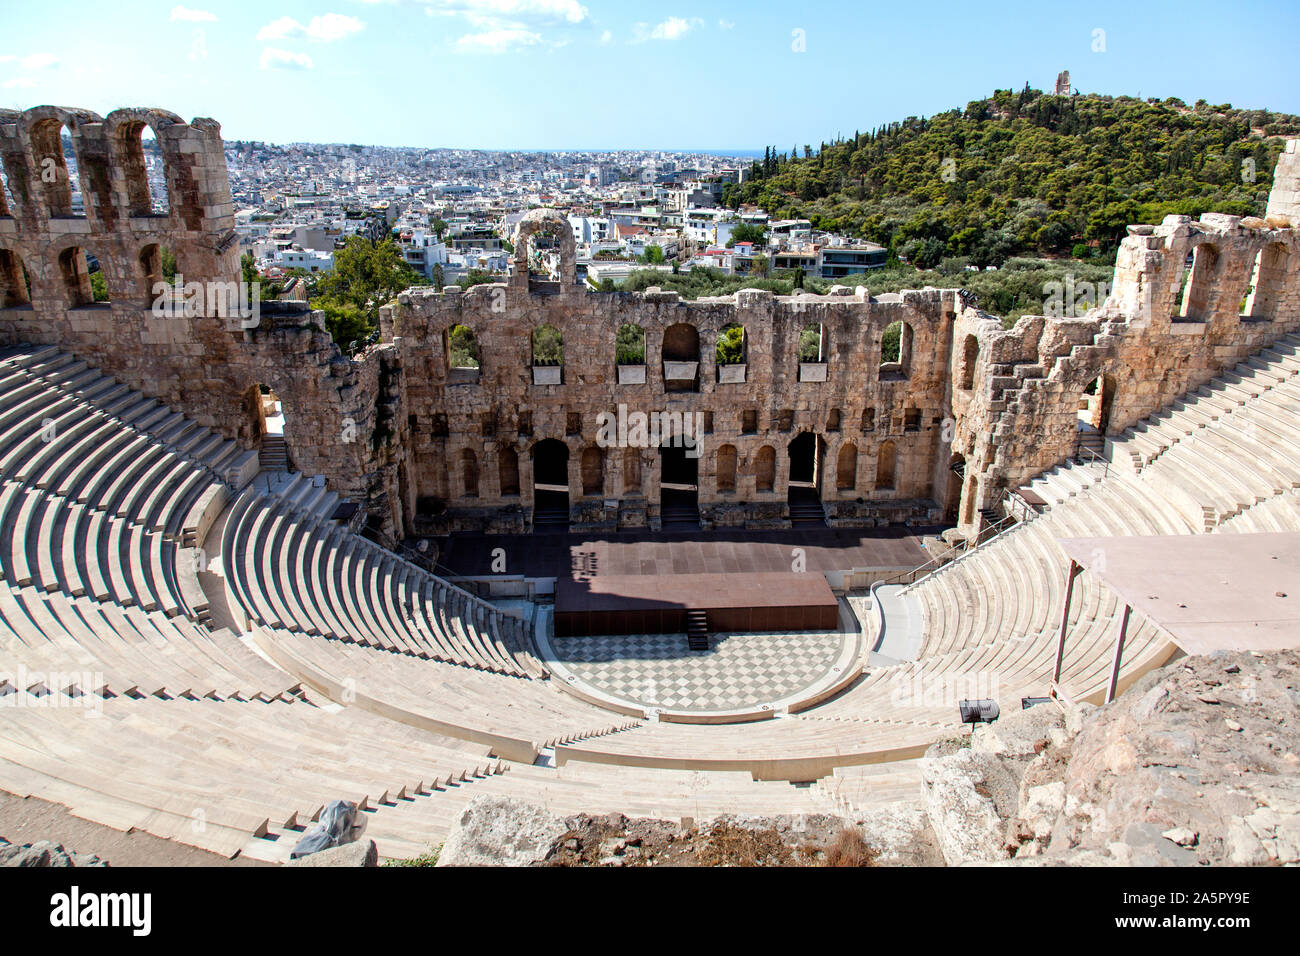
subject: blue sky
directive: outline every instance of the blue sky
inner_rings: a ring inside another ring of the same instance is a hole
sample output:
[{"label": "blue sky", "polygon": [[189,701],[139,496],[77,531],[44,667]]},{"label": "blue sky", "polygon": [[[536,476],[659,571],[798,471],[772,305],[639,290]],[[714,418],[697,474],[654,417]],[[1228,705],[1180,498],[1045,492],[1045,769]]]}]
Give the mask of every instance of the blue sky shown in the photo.
[{"label": "blue sky", "polygon": [[5,2],[0,23],[0,105],[20,108],[48,102],[106,111],[121,105],[148,105],[220,120],[226,139],[536,149],[609,148],[789,149],[912,115],[930,115],[1004,88],[1050,87],[1058,71],[1067,67],[1080,91],[1181,98],[1300,113],[1293,44],[1300,33],[1300,5],[1290,2],[1103,0],[1086,4],[934,2],[605,2],[601,0],[291,0],[163,2]]}]

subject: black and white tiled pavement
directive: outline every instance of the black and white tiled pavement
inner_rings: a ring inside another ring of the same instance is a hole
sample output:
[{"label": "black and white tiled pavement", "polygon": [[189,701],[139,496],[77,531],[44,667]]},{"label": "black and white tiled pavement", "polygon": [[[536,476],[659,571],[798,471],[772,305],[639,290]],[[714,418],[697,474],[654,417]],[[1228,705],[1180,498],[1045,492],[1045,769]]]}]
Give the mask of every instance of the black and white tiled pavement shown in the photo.
[{"label": "black and white tiled pavement", "polygon": [[712,711],[745,708],[778,701],[814,683],[831,669],[847,636],[839,632],[712,634],[708,652],[689,652],[685,634],[653,634],[552,638],[553,648],[565,666],[579,678],[615,696],[650,707],[690,711]]}]

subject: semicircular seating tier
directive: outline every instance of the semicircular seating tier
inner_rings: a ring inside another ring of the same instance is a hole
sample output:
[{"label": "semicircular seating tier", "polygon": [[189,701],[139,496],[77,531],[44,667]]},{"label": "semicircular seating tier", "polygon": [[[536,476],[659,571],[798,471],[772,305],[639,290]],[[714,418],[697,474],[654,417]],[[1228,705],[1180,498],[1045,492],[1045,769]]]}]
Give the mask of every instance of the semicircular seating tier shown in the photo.
[{"label": "semicircular seating tier", "polygon": [[515,676],[542,676],[543,670],[529,651],[524,620],[506,614],[482,600],[338,525],[313,507],[313,483],[300,476],[278,494],[263,494],[251,485],[240,494],[225,517],[219,548],[230,585],[248,618],[265,628],[350,641],[430,660],[449,662]]},{"label": "semicircular seating tier", "polygon": [[[915,758],[934,741],[957,734],[956,699],[993,696],[1009,709],[1021,695],[1042,695],[1052,670],[1068,565],[1058,537],[1300,530],[1300,473],[1289,450],[1300,445],[1300,339],[1289,336],[1111,441],[1109,471],[1067,462],[1031,483],[1046,510],[907,588],[926,625],[917,660],[870,668],[841,694],[798,712],[749,723],[711,726],[638,719],[611,712],[556,688],[531,653],[526,624],[330,520],[336,498],[317,482],[297,475],[264,492],[253,453],[54,349],[30,345],[0,352],[0,776],[0,789],[55,801],[98,823],[146,831],[218,852],[282,859],[297,832],[332,798],[357,799],[385,856],[407,856],[441,840],[475,792],[531,799],[561,812],[614,811],[700,818],[726,810],[831,812],[915,793]],[[1076,583],[1062,685],[1074,697],[1098,699],[1109,677],[1118,602],[1085,573]],[[1131,625],[1122,683],[1133,680],[1173,652],[1168,637],[1143,621]]]}]

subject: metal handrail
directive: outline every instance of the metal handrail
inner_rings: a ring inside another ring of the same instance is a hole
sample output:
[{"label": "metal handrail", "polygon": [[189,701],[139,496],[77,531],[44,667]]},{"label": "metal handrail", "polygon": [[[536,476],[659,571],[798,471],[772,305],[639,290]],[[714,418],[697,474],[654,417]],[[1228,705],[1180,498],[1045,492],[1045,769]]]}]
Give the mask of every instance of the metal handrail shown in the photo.
[{"label": "metal handrail", "polygon": [[954,546],[947,551],[912,569],[905,571],[883,580],[881,584],[888,585],[906,582],[909,587],[914,586],[942,568],[952,565],[983,546],[1013,529],[1027,523],[1032,517],[1021,518],[1009,513],[996,522],[980,531],[962,545]]},{"label": "metal handrail", "polygon": [[1103,478],[1109,477],[1109,468],[1110,460],[1092,449],[1079,445],[1076,450],[1075,458],[1086,464],[1091,464],[1095,462],[1100,462],[1103,467]]}]

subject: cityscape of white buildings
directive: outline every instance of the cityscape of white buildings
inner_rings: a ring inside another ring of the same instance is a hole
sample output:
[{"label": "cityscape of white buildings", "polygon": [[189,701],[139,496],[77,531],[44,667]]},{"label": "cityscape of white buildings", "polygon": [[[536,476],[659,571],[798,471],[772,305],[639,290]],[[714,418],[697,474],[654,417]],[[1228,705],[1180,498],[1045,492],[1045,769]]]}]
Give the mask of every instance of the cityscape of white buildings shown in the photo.
[{"label": "cityscape of white buildings", "polygon": [[[620,282],[638,267],[688,270],[707,266],[731,275],[748,275],[762,256],[772,271],[800,269],[808,276],[836,279],[885,265],[883,247],[816,230],[808,220],[770,220],[765,210],[747,206],[734,210],[722,206],[725,186],[743,181],[751,165],[747,158],[649,151],[501,152],[324,144],[277,145],[235,141],[226,145],[241,250],[251,253],[261,274],[274,278],[296,269],[318,274],[332,270],[334,253],[351,237],[394,238],[406,262],[429,281],[449,285],[475,277],[503,275],[511,269],[509,240],[519,219],[530,209],[545,205],[566,212],[578,250],[579,274],[598,286]],[[733,233],[740,226],[756,227],[741,242]]]}]

